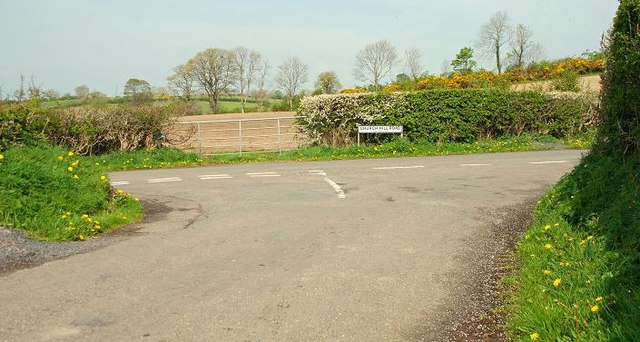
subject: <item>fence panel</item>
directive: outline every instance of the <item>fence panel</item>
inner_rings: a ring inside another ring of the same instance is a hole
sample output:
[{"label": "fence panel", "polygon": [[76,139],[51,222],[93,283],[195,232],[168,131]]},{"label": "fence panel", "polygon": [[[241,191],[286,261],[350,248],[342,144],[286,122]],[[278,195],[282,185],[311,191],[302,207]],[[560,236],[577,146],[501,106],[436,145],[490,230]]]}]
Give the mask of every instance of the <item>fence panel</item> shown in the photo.
[{"label": "fence panel", "polygon": [[[205,155],[252,152],[263,152],[284,151],[297,148],[305,141],[304,136],[296,122],[297,116],[288,117],[263,118],[247,119],[187,121],[178,122],[168,136],[169,141],[177,141],[172,145],[187,151],[195,152]],[[178,137],[185,137],[182,139],[174,139]]]}]

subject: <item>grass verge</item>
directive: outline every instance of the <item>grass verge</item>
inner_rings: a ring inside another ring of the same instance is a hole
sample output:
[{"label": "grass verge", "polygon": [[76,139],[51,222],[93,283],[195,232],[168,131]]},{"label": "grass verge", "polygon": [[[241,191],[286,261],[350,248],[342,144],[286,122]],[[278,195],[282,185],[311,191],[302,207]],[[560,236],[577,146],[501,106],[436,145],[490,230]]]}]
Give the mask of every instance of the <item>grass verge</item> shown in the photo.
[{"label": "grass verge", "polygon": [[[201,165],[280,161],[308,161],[383,158],[396,157],[431,156],[462,154],[550,150],[549,144],[558,145],[564,145],[568,142],[552,138],[545,138],[526,136],[519,137],[510,137],[494,140],[483,140],[473,143],[448,143],[438,144],[426,142],[410,142],[402,139],[394,140],[378,145],[352,145],[343,147],[317,146],[304,147],[296,150],[279,153],[252,153],[221,155],[206,157],[173,149],[145,150],[123,153],[118,153],[92,158],[94,162],[102,165],[104,172],[124,170],[147,169],[178,167]],[[586,144],[573,144],[573,148],[585,148]]]},{"label": "grass verge", "polygon": [[540,200],[535,212],[535,222],[517,248],[519,274],[503,279],[514,291],[508,307],[509,317],[508,330],[514,339],[524,341],[640,341],[640,209],[640,159],[624,160],[619,156],[591,153]]},{"label": "grass verge", "polygon": [[138,201],[122,191],[113,191],[105,174],[101,172],[102,168],[86,158],[60,148],[47,146],[15,147],[0,153],[0,225],[15,229],[26,231],[31,237],[41,240],[61,241],[86,239],[119,226],[139,220],[142,216],[142,208]]}]

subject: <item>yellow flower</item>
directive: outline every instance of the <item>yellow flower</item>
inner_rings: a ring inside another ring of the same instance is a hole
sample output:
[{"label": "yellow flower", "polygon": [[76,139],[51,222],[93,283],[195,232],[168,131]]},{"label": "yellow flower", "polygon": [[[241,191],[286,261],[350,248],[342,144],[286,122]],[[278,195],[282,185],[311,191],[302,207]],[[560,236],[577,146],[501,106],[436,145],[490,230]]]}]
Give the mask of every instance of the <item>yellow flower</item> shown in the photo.
[{"label": "yellow flower", "polygon": [[545,225],[544,230],[547,231],[551,229],[551,225]]},{"label": "yellow flower", "polygon": [[597,301],[595,302],[601,303],[603,301],[603,297],[601,296],[597,297],[595,300]]},{"label": "yellow flower", "polygon": [[553,226],[558,227],[560,226],[560,223],[554,223],[556,224]]},{"label": "yellow flower", "polygon": [[103,175],[99,178],[103,181],[106,181],[107,179],[107,177]]},{"label": "yellow flower", "polygon": [[593,240],[594,237],[592,236],[588,236],[587,239],[589,241]]},{"label": "yellow flower", "polygon": [[554,248],[553,247],[553,245],[549,243],[548,243],[544,245],[544,248],[549,250],[550,249]]},{"label": "yellow flower", "polygon": [[553,284],[554,288],[555,286],[556,288],[560,286],[561,282],[562,282],[560,278],[558,278],[554,280]]},{"label": "yellow flower", "polygon": [[69,151],[67,155],[70,157],[74,155],[74,152],[70,151]]},{"label": "yellow flower", "polygon": [[534,333],[530,334],[530,339],[533,341],[537,341],[539,339],[540,335],[537,333]]},{"label": "yellow flower", "polygon": [[79,160],[75,160],[71,165],[74,167],[77,167],[79,163]]},{"label": "yellow flower", "polygon": [[81,219],[87,219],[89,216],[87,214],[83,214],[81,217]]},{"label": "yellow flower", "polygon": [[64,159],[64,157],[63,156],[59,156],[56,158],[60,161],[63,161]]},{"label": "yellow flower", "polygon": [[552,273],[552,271],[548,270],[544,270],[543,273],[548,276],[549,275],[553,274]]},{"label": "yellow flower", "polygon": [[599,306],[597,305],[595,305],[591,307],[591,312],[593,313],[597,313],[599,310]]},{"label": "yellow flower", "polygon": [[118,188],[117,193],[121,195],[124,194],[124,190],[120,189],[119,190]]},{"label": "yellow flower", "polygon": [[72,166],[70,166],[66,169],[70,172],[74,172],[72,171],[74,170]]},{"label": "yellow flower", "polygon": [[76,180],[80,179],[78,178],[80,177],[76,174],[74,174],[73,178]]},{"label": "yellow flower", "polygon": [[4,159],[4,155],[0,154],[0,160],[3,160]]}]

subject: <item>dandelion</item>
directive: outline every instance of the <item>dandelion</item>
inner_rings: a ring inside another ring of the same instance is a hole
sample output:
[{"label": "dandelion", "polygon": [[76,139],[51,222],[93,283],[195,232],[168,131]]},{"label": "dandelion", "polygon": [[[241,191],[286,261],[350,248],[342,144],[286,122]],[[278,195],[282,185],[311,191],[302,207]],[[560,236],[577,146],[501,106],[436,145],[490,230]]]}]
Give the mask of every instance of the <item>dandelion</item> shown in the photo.
[{"label": "dandelion", "polygon": [[71,165],[71,166],[76,167],[78,166],[79,162],[79,160],[75,160]]},{"label": "dandelion", "polygon": [[59,156],[58,155],[57,160],[62,161],[64,160],[64,157],[63,156]]},{"label": "dandelion", "polygon": [[70,151],[69,151],[67,155],[70,157],[74,155],[74,152]]},{"label": "dandelion", "polygon": [[73,172],[74,168],[71,166],[70,166],[66,169],[70,172]]},{"label": "dandelion", "polygon": [[560,278],[556,278],[553,283],[553,286],[557,288],[558,287],[559,287],[562,281]]},{"label": "dandelion", "polygon": [[106,181],[107,179],[107,177],[103,175],[99,178],[103,181]]},{"label": "dandelion", "polygon": [[530,334],[530,338],[532,341],[536,341],[538,340],[540,336],[539,334],[534,332],[535,333]]},{"label": "dandelion", "polygon": [[75,173],[73,177],[75,180],[79,180],[79,176],[76,174]]},{"label": "dandelion", "polygon": [[545,225],[544,230],[547,231],[551,229],[551,225]]},{"label": "dandelion", "polygon": [[592,313],[597,313],[599,310],[599,306],[597,305],[593,305],[595,306],[592,306],[590,310],[591,310]]},{"label": "dandelion", "polygon": [[601,303],[603,301],[603,297],[601,296],[598,297],[594,300],[599,303]]},{"label": "dandelion", "polygon": [[83,214],[81,217],[81,219],[87,219],[89,216],[87,214]]},{"label": "dandelion", "polygon": [[549,275],[553,274],[552,273],[552,271],[548,270],[544,270],[543,273],[548,276]]},{"label": "dandelion", "polygon": [[587,241],[591,241],[595,238],[592,236],[588,236],[587,239]]},{"label": "dandelion", "polygon": [[118,188],[117,193],[121,195],[124,194],[124,190],[120,189],[119,190]]},{"label": "dandelion", "polygon": [[560,226],[560,223],[554,223],[556,224],[553,226],[558,227]]},{"label": "dandelion", "polygon": [[544,248],[548,250],[552,249],[553,247],[553,245],[549,243],[548,243],[544,245]]}]

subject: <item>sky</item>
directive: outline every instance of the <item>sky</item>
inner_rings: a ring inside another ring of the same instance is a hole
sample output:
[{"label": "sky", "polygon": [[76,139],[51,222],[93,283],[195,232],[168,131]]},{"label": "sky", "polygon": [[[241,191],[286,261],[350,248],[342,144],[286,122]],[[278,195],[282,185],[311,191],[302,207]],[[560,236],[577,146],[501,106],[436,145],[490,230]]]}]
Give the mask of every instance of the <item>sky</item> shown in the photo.
[{"label": "sky", "polygon": [[[414,47],[421,51],[423,68],[433,74],[441,73],[444,61],[453,59],[458,51],[465,46],[474,46],[482,24],[498,11],[507,11],[513,25],[523,24],[533,31],[533,39],[543,45],[546,58],[553,59],[579,55],[586,50],[599,50],[601,36],[610,26],[618,4],[616,0],[383,0],[322,1],[194,0],[55,0],[0,0],[0,86],[5,93],[17,89],[20,75],[25,76],[43,89],[53,89],[61,93],[71,92],[81,84],[110,96],[121,93],[128,78],[144,79],[156,88],[166,86],[173,67],[186,62],[198,52],[212,47],[230,49],[241,46],[258,51],[269,61],[272,81],[279,65],[289,57],[298,57],[308,66],[309,80],[303,88],[312,89],[319,73],[326,71],[335,71],[345,88],[362,84],[352,77],[356,54],[368,44],[387,39],[401,54]],[[479,57],[475,58],[481,66],[491,69],[492,63]],[[399,64],[392,71],[393,76],[407,70]]]}]

